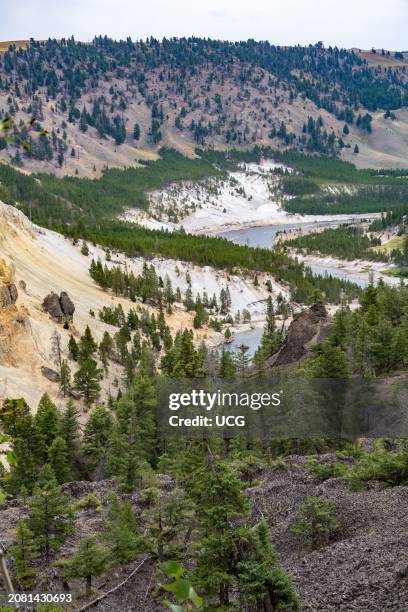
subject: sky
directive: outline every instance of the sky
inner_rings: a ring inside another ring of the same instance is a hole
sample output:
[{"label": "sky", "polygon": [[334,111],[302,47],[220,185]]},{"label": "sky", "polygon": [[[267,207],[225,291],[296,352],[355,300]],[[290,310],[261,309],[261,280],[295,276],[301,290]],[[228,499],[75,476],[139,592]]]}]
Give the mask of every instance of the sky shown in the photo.
[{"label": "sky", "polygon": [[349,48],[353,47],[368,49],[372,46],[389,50],[408,50],[408,0],[256,0],[155,0],[0,0],[2,15],[0,23],[0,40],[40,39],[68,37],[72,35],[78,40],[89,41],[97,34],[106,34],[115,39],[130,37],[134,40],[151,36],[158,38],[176,36],[198,36],[229,40],[241,40],[251,38],[284,45],[307,44],[323,41],[326,46],[333,45]]}]

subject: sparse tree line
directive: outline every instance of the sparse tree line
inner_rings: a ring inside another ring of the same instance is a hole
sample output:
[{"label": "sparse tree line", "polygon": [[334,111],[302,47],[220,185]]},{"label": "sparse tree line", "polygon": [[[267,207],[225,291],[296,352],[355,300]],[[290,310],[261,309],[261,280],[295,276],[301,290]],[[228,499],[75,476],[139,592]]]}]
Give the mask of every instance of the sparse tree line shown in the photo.
[{"label": "sparse tree line", "polygon": [[[43,121],[43,102],[52,102],[51,111],[63,117],[60,126],[52,131],[52,139],[45,133],[36,140],[30,137],[29,149],[18,137],[13,144],[12,162],[21,166],[24,156],[49,161],[56,155],[58,166],[64,166],[67,149],[67,124],[76,124],[84,134],[92,127],[100,138],[111,137],[117,147],[128,139],[135,144],[141,139],[157,145],[163,138],[163,127],[182,99],[182,106],[174,121],[177,130],[188,130],[197,144],[203,146],[209,138],[222,138],[231,146],[248,145],[264,138],[263,126],[268,137],[283,145],[334,156],[344,147],[351,147],[343,141],[353,123],[360,129],[372,133],[372,116],[367,112],[358,112],[361,106],[373,111],[383,107],[385,119],[396,117],[390,110],[403,107],[407,100],[407,82],[405,66],[378,73],[353,52],[324,47],[320,44],[303,49],[302,60],[299,54],[300,47],[275,47],[261,42],[254,45],[242,42],[237,47],[211,40],[172,39],[171,52],[166,41],[135,42],[123,47],[122,42],[106,41],[99,37],[90,44],[84,45],[73,40],[49,40],[45,43],[31,40],[26,50],[11,46],[5,53],[0,70],[0,88],[9,93],[7,114],[14,117],[20,110]],[[250,85],[264,96],[268,93],[275,98],[275,105],[285,102],[290,106],[298,97],[307,98],[345,123],[341,137],[322,129],[322,117],[309,119],[297,136],[282,120],[278,126],[272,119],[272,110],[266,108],[262,98],[255,97],[251,105],[257,112],[257,126],[250,126],[243,118],[228,114],[231,98],[223,97],[216,88],[222,85],[229,78],[240,90],[235,96],[237,102],[251,101]],[[151,126],[142,133],[140,123],[127,127],[126,111],[134,99],[143,100],[151,114]],[[192,94],[190,84],[204,68],[203,57],[211,58],[206,93]],[[116,77],[123,82],[123,88],[113,84],[101,95],[97,88]],[[236,67],[224,61],[236,53]],[[6,139],[0,139],[0,148],[7,148],[9,144]],[[86,94],[91,94],[90,101],[82,103],[81,98]],[[310,71],[314,72],[314,79],[302,78]],[[359,147],[354,145],[354,153],[359,154]],[[202,49],[202,56],[196,54],[198,47]],[[71,157],[77,154],[72,146]],[[329,94],[333,86],[333,74],[335,91]],[[300,73],[295,78],[293,70]],[[157,92],[157,82],[162,90]]]}]

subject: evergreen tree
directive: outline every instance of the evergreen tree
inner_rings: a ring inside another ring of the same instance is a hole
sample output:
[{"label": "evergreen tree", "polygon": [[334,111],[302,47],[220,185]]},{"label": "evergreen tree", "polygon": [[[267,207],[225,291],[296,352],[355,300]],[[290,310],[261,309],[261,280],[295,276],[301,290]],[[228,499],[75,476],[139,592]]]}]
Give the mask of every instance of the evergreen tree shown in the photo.
[{"label": "evergreen tree", "polygon": [[243,607],[250,606],[258,610],[289,610],[293,612],[300,610],[300,602],[289,577],[278,564],[277,557],[270,541],[270,535],[267,523],[263,521],[247,532],[247,536],[243,538],[241,553],[242,560],[238,561],[237,566],[241,602]]},{"label": "evergreen tree", "polygon": [[193,324],[195,329],[197,329],[201,327],[203,323],[207,320],[208,316],[205,309],[203,304],[199,295],[198,295],[196,300],[195,309],[196,313],[194,317]]},{"label": "evergreen tree", "polygon": [[125,500],[122,504],[117,495],[113,495],[110,500],[109,510],[107,515],[105,536],[111,552],[112,560],[114,564],[123,563],[127,563],[135,559],[141,547],[141,539],[137,527],[135,515],[129,500]]},{"label": "evergreen tree", "polygon": [[267,305],[266,320],[264,330],[259,347],[258,348],[254,357],[254,363],[258,365],[258,369],[266,359],[272,355],[279,349],[281,342],[281,334],[276,329],[275,316],[273,304],[271,296],[268,296]]},{"label": "evergreen tree", "polygon": [[128,392],[121,398],[116,407],[117,423],[109,454],[109,473],[117,477],[125,491],[134,491],[141,474],[141,468],[146,461],[153,463],[155,459],[156,443],[155,428],[155,417],[156,395],[155,388],[148,374],[143,370],[138,372]]},{"label": "evergreen tree", "polygon": [[71,334],[68,344],[68,348],[70,356],[74,361],[77,361],[79,357],[79,348],[77,343],[74,337]]},{"label": "evergreen tree", "polygon": [[62,495],[60,488],[57,483],[51,467],[48,464],[44,466],[41,476],[41,484],[36,486],[33,497],[29,502],[30,510],[28,521],[28,525],[34,535],[36,542],[45,556],[46,561],[49,561],[51,553],[57,551],[65,541],[68,535],[73,530],[73,515],[69,505],[69,499]]},{"label": "evergreen tree", "polygon": [[17,524],[16,531],[16,541],[9,549],[9,553],[13,560],[13,571],[16,578],[21,589],[32,589],[36,572],[31,563],[38,557],[39,551],[32,532],[29,528],[26,521],[21,521]]},{"label": "evergreen tree", "polygon": [[140,127],[138,123],[135,123],[133,131],[133,138],[137,141],[139,140],[140,136]]},{"label": "evergreen tree", "polygon": [[93,356],[97,349],[97,345],[93,337],[90,329],[88,325],[87,325],[84,333],[80,340],[79,345],[79,358],[80,362],[83,362],[89,358]]},{"label": "evergreen tree", "polygon": [[250,361],[247,353],[250,348],[246,345],[242,344],[237,347],[238,349],[234,356],[235,356],[235,362],[237,371],[241,377],[245,377],[248,371]]},{"label": "evergreen tree", "polygon": [[94,536],[92,536],[81,539],[74,555],[69,561],[66,567],[68,577],[84,579],[86,587],[85,594],[88,599],[92,595],[92,578],[101,575],[106,571],[108,564],[109,551],[99,543]]},{"label": "evergreen tree", "polygon": [[101,342],[99,346],[99,355],[106,372],[108,368],[108,361],[111,356],[113,349],[113,341],[111,337],[107,331],[105,331]]},{"label": "evergreen tree", "polygon": [[18,400],[5,400],[3,404],[0,408],[0,414],[1,424],[4,431],[11,438],[11,456],[14,458],[10,465],[10,472],[7,484],[10,491],[14,494],[25,488],[27,491],[31,492],[36,481],[38,464],[43,460],[43,454],[44,450],[43,441],[40,437],[34,423],[34,419],[32,415],[29,407],[23,398]]},{"label": "evergreen tree", "polygon": [[188,490],[197,510],[197,535],[200,545],[196,547],[196,569],[193,574],[197,582],[197,586],[201,589],[219,606],[227,606],[231,603],[229,598],[231,587],[235,584],[236,574],[232,562],[236,555],[240,534],[239,528],[233,526],[234,521],[249,515],[249,498],[243,491],[238,476],[231,466],[226,462],[215,459],[211,452],[208,448],[207,460],[202,466],[195,470],[188,482]]},{"label": "evergreen tree", "polygon": [[87,113],[85,107],[84,107],[81,113],[80,118],[79,126],[81,131],[85,133],[88,129]]},{"label": "evergreen tree", "polygon": [[70,480],[71,474],[67,454],[67,446],[63,437],[57,436],[54,440],[49,449],[48,456],[50,464],[59,485]]},{"label": "evergreen tree", "polygon": [[39,452],[38,456],[43,462],[47,462],[48,452],[54,440],[60,434],[60,416],[56,406],[49,398],[48,394],[44,394],[40,400],[34,420],[34,426],[38,434],[39,448]]},{"label": "evergreen tree", "polygon": [[308,373],[312,378],[329,379],[347,379],[350,375],[350,371],[347,356],[343,350],[329,341],[325,341],[312,348],[313,355],[310,359],[306,367]]},{"label": "evergreen tree", "polygon": [[92,412],[86,424],[84,432],[84,453],[90,464],[91,471],[99,467],[103,467],[107,449],[113,426],[113,419],[111,413],[103,406],[97,406]]},{"label": "evergreen tree", "polygon": [[236,374],[236,368],[234,360],[230,352],[223,349],[221,356],[219,374],[222,379],[234,379]]},{"label": "evergreen tree", "polygon": [[73,469],[75,459],[79,449],[79,435],[80,427],[78,418],[79,413],[73,401],[71,399],[67,405],[66,409],[61,418],[61,435],[65,442],[66,446],[66,452],[68,464],[71,470]]},{"label": "evergreen tree", "polygon": [[74,374],[74,384],[76,389],[83,399],[85,406],[89,408],[99,397],[101,388],[99,383],[102,378],[102,370],[97,367],[97,363],[91,358],[89,357],[82,361],[80,369]]},{"label": "evergreen tree", "polygon": [[67,361],[63,360],[61,365],[60,382],[60,389],[64,397],[68,395],[71,385],[71,371]]}]

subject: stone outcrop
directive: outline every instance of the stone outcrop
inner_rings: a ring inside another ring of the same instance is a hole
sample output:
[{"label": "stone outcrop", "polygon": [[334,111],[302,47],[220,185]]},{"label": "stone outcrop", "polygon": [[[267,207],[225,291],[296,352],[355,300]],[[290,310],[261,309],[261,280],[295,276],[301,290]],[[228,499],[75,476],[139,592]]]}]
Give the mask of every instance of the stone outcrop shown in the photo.
[{"label": "stone outcrop", "polygon": [[66,319],[72,321],[75,310],[75,306],[74,304],[66,292],[61,292],[60,297],[60,303],[62,311]]},{"label": "stone outcrop", "polygon": [[332,324],[332,321],[324,305],[320,303],[316,303],[307,310],[295,316],[289,327],[288,332],[280,349],[273,355],[269,359],[267,363],[269,367],[288,366],[297,362],[309,354],[310,347],[323,341],[329,335]]},{"label": "stone outcrop", "polygon": [[60,380],[60,376],[58,372],[50,368],[43,366],[41,368],[41,372],[43,376],[52,382],[59,382]]},{"label": "stone outcrop", "polygon": [[13,284],[11,285],[6,285],[0,286],[0,309],[8,308],[10,306],[16,303],[18,295],[16,286]]},{"label": "stone outcrop", "polygon": [[43,308],[53,319],[61,323],[65,321],[72,321],[75,310],[75,306],[74,304],[66,292],[62,292],[59,297],[56,293],[52,292],[46,296],[43,302]]},{"label": "stone outcrop", "polygon": [[18,296],[18,292],[16,287],[14,283],[14,271],[12,267],[6,263],[6,261],[2,258],[0,258],[0,310],[9,307],[16,303]]}]

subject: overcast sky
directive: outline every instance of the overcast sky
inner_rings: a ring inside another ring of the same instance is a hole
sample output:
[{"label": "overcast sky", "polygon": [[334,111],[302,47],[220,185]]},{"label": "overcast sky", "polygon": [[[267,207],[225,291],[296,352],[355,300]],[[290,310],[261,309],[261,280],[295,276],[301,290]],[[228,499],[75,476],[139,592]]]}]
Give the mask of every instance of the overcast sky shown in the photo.
[{"label": "overcast sky", "polygon": [[2,15],[0,26],[0,40],[14,40],[31,38],[66,37],[74,35],[77,40],[89,41],[97,34],[106,34],[115,38],[124,38],[129,35],[133,39],[145,38],[151,35],[155,37],[196,35],[220,39],[237,40],[251,38],[270,41],[277,44],[309,44],[321,40],[327,45],[366,48],[374,47],[395,50],[408,50],[408,0],[187,0],[0,0]]}]

